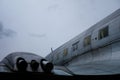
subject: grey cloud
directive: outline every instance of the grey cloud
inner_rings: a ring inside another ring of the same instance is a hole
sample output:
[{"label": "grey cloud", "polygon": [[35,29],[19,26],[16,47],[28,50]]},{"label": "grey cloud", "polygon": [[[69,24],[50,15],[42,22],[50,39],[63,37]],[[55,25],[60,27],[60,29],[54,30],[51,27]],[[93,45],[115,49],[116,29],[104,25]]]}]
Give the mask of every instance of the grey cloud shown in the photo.
[{"label": "grey cloud", "polygon": [[41,38],[46,36],[46,34],[40,34],[30,33],[32,34],[28,34],[32,37]]},{"label": "grey cloud", "polygon": [[9,37],[13,37],[18,33],[10,29],[4,29],[4,28],[1,22],[0,25],[0,38]]},{"label": "grey cloud", "polygon": [[57,9],[58,7],[59,9],[59,5],[57,4],[53,4],[55,5],[52,5],[48,7],[48,11],[52,11],[50,10],[56,11]]},{"label": "grey cloud", "polygon": [[3,26],[0,22],[0,32],[4,31],[3,30]]}]

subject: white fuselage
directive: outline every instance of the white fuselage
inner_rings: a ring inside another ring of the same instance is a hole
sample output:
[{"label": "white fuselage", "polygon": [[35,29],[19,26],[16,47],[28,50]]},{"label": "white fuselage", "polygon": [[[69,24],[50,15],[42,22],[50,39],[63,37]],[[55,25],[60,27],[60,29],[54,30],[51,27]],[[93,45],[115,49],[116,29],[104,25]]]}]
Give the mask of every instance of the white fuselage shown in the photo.
[{"label": "white fuselage", "polygon": [[[84,32],[77,36],[71,40],[67,42],[49,54],[46,58],[47,59],[52,62],[56,65],[63,65],[68,67],[72,70],[75,71],[75,70],[70,67],[72,66],[79,66],[79,68],[77,67],[76,71],[78,71],[80,68],[79,64],[80,65],[82,66],[81,69],[83,69],[83,67],[83,65],[86,70],[84,64],[87,64],[92,65],[88,67],[92,67],[97,65],[97,63],[102,63],[100,62],[104,63],[99,65],[107,64],[106,66],[110,65],[113,62],[117,64],[119,64],[115,66],[120,66],[120,63],[118,63],[120,59],[120,9],[110,15],[94,25]],[[77,74],[83,74],[82,71],[80,71],[82,72]],[[94,69],[93,71],[92,73],[94,73]],[[118,70],[119,72],[120,74],[120,70]],[[92,62],[93,64],[93,65],[91,64]],[[103,67],[102,65],[101,69]],[[86,71],[85,75],[87,73]],[[117,61],[115,62],[113,61]],[[109,64],[108,63],[109,62],[110,62]],[[113,69],[112,67],[111,69]],[[91,72],[87,72],[89,73]]]}]

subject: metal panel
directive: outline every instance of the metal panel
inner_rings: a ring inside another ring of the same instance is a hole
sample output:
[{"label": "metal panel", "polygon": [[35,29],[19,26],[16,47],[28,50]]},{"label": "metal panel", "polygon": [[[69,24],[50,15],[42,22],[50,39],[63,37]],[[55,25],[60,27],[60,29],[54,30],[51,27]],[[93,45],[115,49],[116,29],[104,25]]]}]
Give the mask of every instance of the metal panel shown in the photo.
[{"label": "metal panel", "polygon": [[99,47],[98,46],[97,41],[98,43],[98,29],[95,29],[92,34],[91,39],[91,45],[92,49]]},{"label": "metal panel", "polygon": [[75,58],[69,63],[69,66],[75,65],[79,65],[88,63],[92,61],[92,56],[91,52],[83,54],[82,55]]},{"label": "metal panel", "polygon": [[112,55],[111,50],[111,45],[101,48],[98,49],[93,51],[92,55],[93,57],[93,61],[99,61],[106,60],[110,60]]},{"label": "metal panel", "polygon": [[110,41],[112,41],[116,39],[120,38],[120,15],[119,17],[115,19],[111,22],[109,26],[110,28],[109,32],[110,30]]},{"label": "metal panel", "polygon": [[120,42],[117,43],[113,44],[112,45],[112,59],[120,59]]}]

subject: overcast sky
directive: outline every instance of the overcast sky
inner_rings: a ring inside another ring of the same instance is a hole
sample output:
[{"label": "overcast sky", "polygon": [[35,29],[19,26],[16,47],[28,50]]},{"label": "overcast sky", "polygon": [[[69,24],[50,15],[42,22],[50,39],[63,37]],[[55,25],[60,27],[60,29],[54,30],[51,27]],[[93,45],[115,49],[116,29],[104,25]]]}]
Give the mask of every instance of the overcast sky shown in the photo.
[{"label": "overcast sky", "polygon": [[51,49],[51,48],[55,49],[74,37],[87,29],[107,16],[116,10],[120,8],[120,0],[0,0],[0,60],[2,59],[8,54],[12,52],[16,52],[20,51],[31,52],[39,55],[43,57],[50,53]]}]

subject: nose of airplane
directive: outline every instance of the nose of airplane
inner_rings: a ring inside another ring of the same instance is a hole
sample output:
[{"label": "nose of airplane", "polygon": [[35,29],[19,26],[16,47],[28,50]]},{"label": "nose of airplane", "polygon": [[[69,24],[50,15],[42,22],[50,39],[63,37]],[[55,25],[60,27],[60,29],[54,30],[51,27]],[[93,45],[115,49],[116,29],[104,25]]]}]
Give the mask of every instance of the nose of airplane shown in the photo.
[{"label": "nose of airplane", "polygon": [[41,63],[41,66],[44,72],[48,73],[52,73],[51,72],[53,68],[53,64],[50,62],[44,59],[42,59],[40,63]]},{"label": "nose of airplane", "polygon": [[27,63],[23,58],[19,57],[17,60],[17,64],[16,62],[18,71],[26,71],[26,69],[28,65]]},{"label": "nose of airplane", "polygon": [[31,67],[33,71],[36,71],[38,69],[39,65],[39,64],[36,60],[32,60],[30,64]]}]

